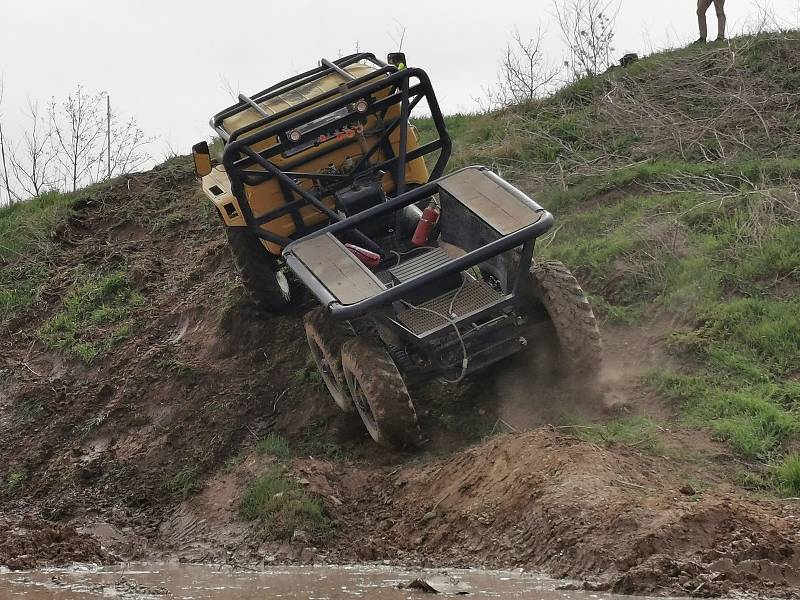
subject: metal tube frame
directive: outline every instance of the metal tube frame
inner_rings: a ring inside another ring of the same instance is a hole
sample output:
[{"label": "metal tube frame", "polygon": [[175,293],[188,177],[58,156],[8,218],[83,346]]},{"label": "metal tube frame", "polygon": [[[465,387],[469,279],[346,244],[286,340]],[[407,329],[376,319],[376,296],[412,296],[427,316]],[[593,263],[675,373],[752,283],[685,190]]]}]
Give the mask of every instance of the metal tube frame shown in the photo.
[{"label": "metal tube frame", "polygon": [[[347,320],[356,318],[408,296],[413,292],[437,280],[472,268],[493,257],[518,247],[522,247],[512,292],[497,302],[480,309],[488,312],[514,305],[524,289],[527,271],[532,259],[535,239],[545,233],[552,227],[553,219],[551,214],[511,185],[503,182],[510,193],[523,196],[527,202],[532,203],[540,214],[540,218],[534,223],[452,260],[411,280],[401,283],[363,301],[349,305],[343,305],[293,253],[294,248],[301,240],[290,243],[283,251],[283,256],[288,266],[303,283],[331,313],[334,318]],[[438,192],[438,181],[432,181],[389,200],[384,203],[332,224],[309,235],[313,237],[329,234],[335,235],[354,229],[363,222],[406,207]],[[467,315],[472,319],[476,315]]]},{"label": "metal tube frame", "polygon": [[[324,65],[321,60],[320,66],[286,79],[263,90],[251,96],[250,100],[259,103],[323,77],[335,71],[335,69]],[[224,109],[211,117],[209,123],[212,129],[216,130],[223,140],[228,141],[232,134],[244,131],[229,132],[222,127],[222,122],[227,118],[250,108],[249,104],[240,98],[240,102]],[[378,59],[371,53],[356,53],[338,59],[332,62],[337,67],[342,68],[363,61],[370,62],[377,67],[379,71],[386,72],[387,69],[395,69]]]},{"label": "metal tube frame", "polygon": [[[231,183],[231,191],[238,200],[247,226],[259,237],[285,247],[291,240],[263,229],[261,225],[289,213],[300,226],[298,233],[301,237],[310,233],[303,225],[298,212],[303,206],[312,205],[334,222],[339,220],[338,215],[325,206],[321,199],[353,184],[356,179],[394,168],[398,193],[404,189],[405,164],[439,149],[439,154],[428,181],[441,177],[451,152],[451,141],[445,127],[444,120],[427,74],[422,69],[410,68],[399,71],[394,67],[383,67],[377,71],[347,83],[344,90],[333,90],[285,110],[261,119],[231,134],[223,155],[223,162]],[[328,147],[310,155],[303,151],[303,157],[280,168],[269,159],[295,146],[318,138],[320,134],[377,114],[382,123],[387,110],[399,102],[401,106],[401,117],[392,121],[379,132],[381,137],[350,173],[330,177],[325,174],[299,172],[294,169],[302,163],[331,152],[335,147]],[[427,101],[439,138],[408,153],[407,144],[407,123],[410,112],[423,98]],[[258,217],[254,215],[244,190],[244,184],[253,185],[274,177],[280,181],[286,205]],[[366,113],[351,112],[303,132],[300,141],[290,142],[286,133],[350,105],[361,99],[369,101]],[[390,146],[388,139],[397,127],[401,127],[400,146],[397,154],[364,169],[369,159],[382,146]],[[298,182],[304,179],[331,182],[316,196],[301,187]],[[277,138],[278,143],[259,152],[253,151],[252,146],[270,138]],[[290,88],[281,87],[251,98],[255,103]],[[378,245],[356,231],[359,241],[375,251]],[[371,95],[388,88],[394,90],[386,97],[376,101]],[[338,66],[352,64],[360,54],[336,61]],[[213,118],[212,123],[236,113],[226,109]],[[291,85],[298,85],[308,78],[300,77]],[[265,171],[255,171],[248,168],[256,164]],[[309,71],[319,78],[321,70]],[[411,78],[418,79],[418,84],[410,85]],[[316,104],[304,112],[305,104]],[[382,78],[375,75],[382,71],[387,72]]]}]

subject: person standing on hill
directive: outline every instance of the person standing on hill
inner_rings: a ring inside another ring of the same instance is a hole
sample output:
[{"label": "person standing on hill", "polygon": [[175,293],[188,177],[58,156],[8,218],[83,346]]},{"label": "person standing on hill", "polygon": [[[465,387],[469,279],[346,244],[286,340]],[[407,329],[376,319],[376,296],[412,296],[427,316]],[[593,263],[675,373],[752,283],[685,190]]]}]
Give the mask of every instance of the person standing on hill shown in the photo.
[{"label": "person standing on hill", "polygon": [[725,0],[698,0],[697,12],[699,25],[700,37],[696,43],[705,43],[707,40],[707,24],[706,13],[713,2],[718,21],[718,35],[715,41],[721,41],[725,39],[726,21],[726,16],[724,10]]}]

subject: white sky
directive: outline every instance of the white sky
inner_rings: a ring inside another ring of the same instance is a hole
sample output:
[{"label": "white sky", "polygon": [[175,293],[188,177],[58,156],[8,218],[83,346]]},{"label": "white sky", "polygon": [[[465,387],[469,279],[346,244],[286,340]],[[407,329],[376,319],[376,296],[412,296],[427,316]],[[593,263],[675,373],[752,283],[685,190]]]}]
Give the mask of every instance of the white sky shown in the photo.
[{"label": "white sky", "polygon": [[[315,66],[320,57],[335,58],[359,48],[383,57],[395,47],[399,21],[407,28],[404,46],[410,64],[428,70],[445,113],[475,109],[474,99],[494,80],[498,59],[514,27],[525,37],[534,34],[540,22],[548,29],[547,49],[554,63],[560,62],[564,53],[551,14],[551,0],[430,0],[370,1],[254,0],[237,2],[201,0],[0,0],[0,67],[6,92],[1,114],[8,133],[13,135],[21,123],[27,96],[44,105],[51,96],[63,97],[81,83],[88,91],[108,90],[115,107],[124,115],[134,115],[146,133],[160,137],[151,152],[160,160],[168,148],[187,154],[192,143],[209,136],[208,116],[232,102],[222,83],[227,79],[235,89],[251,94],[293,73]],[[695,0],[623,0],[617,26],[616,55],[631,51],[645,54],[654,49],[683,44],[696,38]],[[755,0],[728,0],[729,32],[743,31],[758,15]],[[788,24],[799,25],[800,0],[761,0]],[[716,31],[713,7],[709,12],[709,30]]]}]

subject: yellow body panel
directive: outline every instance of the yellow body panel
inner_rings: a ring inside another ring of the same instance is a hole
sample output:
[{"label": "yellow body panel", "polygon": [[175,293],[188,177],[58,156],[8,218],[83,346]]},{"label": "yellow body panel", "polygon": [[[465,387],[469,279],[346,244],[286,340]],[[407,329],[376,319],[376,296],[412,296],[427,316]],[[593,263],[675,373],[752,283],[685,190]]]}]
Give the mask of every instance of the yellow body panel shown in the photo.
[{"label": "yellow body panel", "polygon": [[[271,159],[280,168],[289,161],[298,163],[292,170],[314,173],[323,171],[332,165],[342,172],[348,164],[356,164],[370,146],[369,139],[371,130],[379,130],[376,116],[370,116],[359,134],[354,129],[349,132],[353,142],[306,162],[301,161],[304,155],[309,155],[327,144],[333,145],[337,141],[335,137],[288,157],[278,155]],[[218,209],[226,225],[236,227],[245,226],[238,202],[230,190],[230,183],[223,167],[219,164],[202,181],[203,189]],[[334,73],[259,104],[266,112],[273,114],[338,87],[345,80],[341,75]],[[254,186],[245,185],[245,192],[255,217],[260,216],[283,205],[284,197],[278,182],[273,179]],[[418,158],[406,163],[406,184],[422,184],[428,181],[428,172],[423,158]],[[262,118],[254,109],[250,108],[224,120],[223,127],[230,132]],[[265,230],[286,237],[291,237],[296,231],[291,215],[285,215],[262,225]],[[328,218],[312,206],[306,206],[299,211],[307,227],[322,226]],[[370,66],[356,64],[345,69],[355,77],[362,77],[375,69]],[[409,152],[419,147],[415,129],[409,126],[407,148]],[[391,194],[395,189],[394,178],[388,172],[383,179],[383,186],[386,193]],[[389,140],[395,155],[399,152],[400,129],[396,128]],[[391,121],[400,115],[400,107],[398,103],[387,110],[386,120]],[[277,138],[270,138],[252,147],[256,150],[262,150],[277,143]],[[280,246],[261,240],[271,253],[280,254]],[[373,154],[372,161],[379,162],[385,160],[384,152],[378,151]],[[330,208],[334,208],[334,198],[328,196],[322,200]],[[313,185],[310,180],[304,180],[301,185],[310,191]],[[376,94],[378,98],[388,96],[388,88]],[[312,110],[317,104],[313,104],[307,110]]]}]

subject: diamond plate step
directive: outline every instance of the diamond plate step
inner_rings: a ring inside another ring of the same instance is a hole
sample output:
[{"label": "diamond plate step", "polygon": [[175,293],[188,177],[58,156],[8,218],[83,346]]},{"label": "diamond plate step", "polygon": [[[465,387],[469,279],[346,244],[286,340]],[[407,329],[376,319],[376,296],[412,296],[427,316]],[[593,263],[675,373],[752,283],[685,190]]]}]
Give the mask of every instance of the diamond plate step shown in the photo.
[{"label": "diamond plate step", "polygon": [[400,283],[413,279],[450,261],[451,257],[443,249],[435,248],[411,259],[405,261],[396,266],[389,269],[389,271],[395,280]]}]

